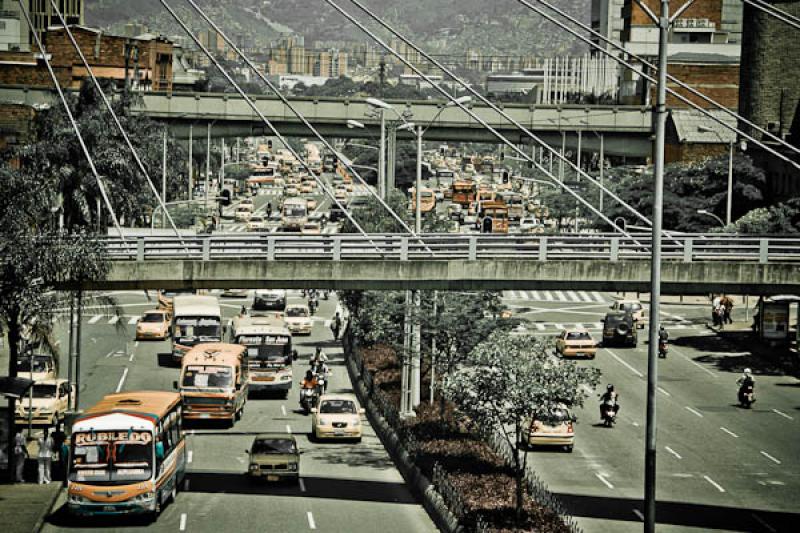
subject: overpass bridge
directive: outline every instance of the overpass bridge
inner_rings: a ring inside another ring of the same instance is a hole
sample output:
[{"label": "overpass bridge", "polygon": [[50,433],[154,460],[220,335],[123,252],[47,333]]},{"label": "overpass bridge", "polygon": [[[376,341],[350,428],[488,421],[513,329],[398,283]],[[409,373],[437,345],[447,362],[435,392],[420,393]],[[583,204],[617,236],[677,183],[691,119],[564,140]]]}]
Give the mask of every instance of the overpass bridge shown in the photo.
[{"label": "overpass bridge", "polygon": [[[599,151],[599,135],[603,135],[605,154],[643,159],[650,156],[652,130],[651,109],[641,106],[498,104],[506,113],[554,147],[561,147],[563,131],[566,146],[574,150],[577,146],[577,132],[587,133],[581,138],[582,152]],[[194,126],[196,136],[205,136],[207,125],[211,125],[212,137],[237,137],[270,135],[263,123],[242,97],[233,94],[140,92],[142,100],[133,107],[133,112],[169,123],[173,133],[180,138],[188,138],[190,124]],[[371,108],[363,99],[324,97],[292,97],[289,102],[325,137],[379,137],[380,120],[367,116]],[[425,138],[432,141],[473,142],[498,142],[494,136],[458,107],[443,108],[443,101],[389,101],[399,113],[410,112],[416,124],[431,124]],[[286,136],[312,137],[311,133],[286,105],[275,96],[253,96],[256,106]],[[0,85],[0,103],[19,103],[39,107],[53,104],[56,98],[54,90],[13,85]],[[471,103],[467,106],[478,116],[511,140],[521,144],[529,144],[531,140],[499,114],[487,106]],[[366,129],[348,129],[346,125],[348,118],[365,124]],[[397,137],[403,140],[413,140],[413,133],[399,130]]]},{"label": "overpass bridge", "polygon": [[[283,234],[217,234],[209,236],[178,238],[158,237],[104,238],[113,264],[107,279],[88,281],[81,288],[95,290],[190,289],[217,288],[277,288],[498,290],[558,289],[649,292],[650,235],[635,235],[629,238],[613,234],[518,235],[426,235],[416,240],[406,235],[361,235],[343,234],[314,236]],[[686,234],[664,239],[662,270],[664,294],[707,294],[715,291],[742,294],[800,293],[800,240],[787,238]]]}]

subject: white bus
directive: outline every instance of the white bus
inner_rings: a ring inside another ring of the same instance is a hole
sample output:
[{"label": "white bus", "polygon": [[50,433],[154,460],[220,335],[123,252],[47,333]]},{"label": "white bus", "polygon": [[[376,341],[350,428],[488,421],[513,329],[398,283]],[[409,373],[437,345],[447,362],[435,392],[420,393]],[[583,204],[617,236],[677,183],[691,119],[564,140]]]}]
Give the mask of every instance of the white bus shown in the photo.
[{"label": "white bus", "polygon": [[217,297],[208,295],[178,295],[173,299],[172,340],[172,356],[174,361],[179,362],[189,349],[199,343],[207,343],[222,342],[223,333],[221,309]]},{"label": "white bus", "polygon": [[308,211],[307,200],[304,198],[288,198],[283,202],[282,213],[282,219],[281,226],[284,231],[300,231],[308,220]]},{"label": "white bus", "polygon": [[286,397],[292,386],[292,337],[280,313],[275,313],[275,316],[247,316],[234,318],[230,341],[246,347],[248,354],[249,375],[248,379],[250,391],[255,392],[267,392],[278,391]]}]

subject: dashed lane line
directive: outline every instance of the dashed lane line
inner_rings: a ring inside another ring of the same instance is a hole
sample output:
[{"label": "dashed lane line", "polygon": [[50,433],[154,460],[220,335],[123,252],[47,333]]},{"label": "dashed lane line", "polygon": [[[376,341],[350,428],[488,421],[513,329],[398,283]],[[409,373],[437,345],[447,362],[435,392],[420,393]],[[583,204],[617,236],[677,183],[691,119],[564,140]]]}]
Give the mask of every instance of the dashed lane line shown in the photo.
[{"label": "dashed lane line", "polygon": [[724,488],[708,476],[704,474],[703,478],[718,490],[719,492],[724,493],[726,492]]},{"label": "dashed lane line", "polygon": [[120,320],[120,316],[116,315],[114,316],[113,316],[108,320],[108,324],[111,325],[115,324]]},{"label": "dashed lane line", "polygon": [[292,430],[290,425],[288,424],[287,423],[286,428],[287,433],[291,435],[292,434]]},{"label": "dashed lane line", "polygon": [[96,323],[104,317],[101,315],[94,315],[88,322],[88,324],[94,324]]},{"label": "dashed lane line", "polygon": [[602,474],[598,473],[595,473],[595,476],[602,482],[610,489],[614,489],[614,485]]},{"label": "dashed lane line", "polygon": [[307,511],[307,519],[309,527],[309,529],[314,530],[316,529],[316,526],[315,521],[313,515],[311,511]]},{"label": "dashed lane line", "polygon": [[768,453],[762,450],[760,452],[763,456],[777,464],[781,465],[781,461],[776,458]]},{"label": "dashed lane line", "polygon": [[739,436],[733,432],[728,429],[724,427],[720,427],[720,431],[721,430],[726,433],[735,438],[739,438]]},{"label": "dashed lane line", "polygon": [[698,411],[688,406],[685,406],[685,408],[697,416],[701,418],[703,418],[703,414]]},{"label": "dashed lane line", "polygon": [[640,521],[644,521],[644,516],[642,512],[637,509],[633,509],[633,513],[638,517]]},{"label": "dashed lane line", "polygon": [[181,531],[185,531],[186,527],[187,519],[187,515],[186,513],[182,513],[180,517],[179,530]]},{"label": "dashed lane line", "polygon": [[190,449],[187,453],[187,463],[191,463],[193,459],[193,451],[191,450]]},{"label": "dashed lane line", "polygon": [[659,392],[660,392],[666,396],[669,397],[671,397],[671,394],[661,387],[658,387]]},{"label": "dashed lane line", "polygon": [[671,448],[669,446],[665,446],[666,451],[673,455],[674,456],[678,459],[682,459],[682,456],[675,451]]},{"label": "dashed lane line", "polygon": [[281,405],[281,411],[283,416],[286,416],[287,414],[286,410],[285,405]]},{"label": "dashed lane line", "polygon": [[115,391],[117,393],[119,393],[124,385],[125,380],[128,374],[129,368],[125,367],[122,375],[118,383],[117,387]]},{"label": "dashed lane line", "polygon": [[795,420],[791,416],[777,409],[772,409],[773,412],[781,416],[790,420]]},{"label": "dashed lane line", "polygon": [[299,486],[301,492],[305,493],[306,491],[306,487],[303,478],[299,478],[298,482]]},{"label": "dashed lane line", "polygon": [[128,320],[128,325],[135,325],[137,322],[139,318],[140,317],[134,316]]},{"label": "dashed lane line", "polygon": [[639,377],[642,378],[645,376],[631,365],[618,356],[611,350],[607,349],[606,351],[614,358],[620,363],[626,367]]}]

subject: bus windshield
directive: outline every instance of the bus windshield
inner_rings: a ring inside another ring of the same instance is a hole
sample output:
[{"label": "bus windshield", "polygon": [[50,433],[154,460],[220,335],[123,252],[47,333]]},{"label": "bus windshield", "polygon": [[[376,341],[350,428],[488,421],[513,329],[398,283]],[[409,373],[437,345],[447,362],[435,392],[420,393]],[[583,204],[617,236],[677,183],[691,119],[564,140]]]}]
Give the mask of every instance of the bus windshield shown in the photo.
[{"label": "bus windshield", "polygon": [[50,368],[49,362],[53,360],[48,356],[34,356],[32,357],[24,357],[19,359],[17,363],[17,368],[18,372],[33,372],[38,373],[47,372]]},{"label": "bus windshield", "polygon": [[235,342],[246,347],[248,354],[250,367],[259,367],[271,364],[285,365],[287,360],[291,361],[291,337],[284,335],[240,335],[236,337]]},{"label": "bus windshield", "polygon": [[284,215],[291,217],[302,217],[306,216],[307,209],[301,206],[295,205],[287,205],[284,209]]},{"label": "bus windshield", "polygon": [[[149,439],[104,442],[96,440],[96,438],[80,439],[81,434],[73,435],[73,442],[81,444],[74,444],[72,449],[69,479],[74,482],[100,484],[125,484],[149,480],[152,476],[152,436],[148,433]],[[90,434],[96,437],[107,433]]]},{"label": "bus windshield", "polygon": [[46,399],[52,399],[57,397],[57,386],[54,384],[35,384],[33,387],[33,398]]},{"label": "bus windshield", "polygon": [[233,370],[230,366],[208,365],[190,365],[185,368],[183,376],[182,383],[182,387],[207,388],[231,388],[233,385]]},{"label": "bus windshield", "polygon": [[204,341],[212,341],[220,339],[221,325],[219,317],[181,317],[175,319],[175,327],[174,336],[181,339],[194,338]]}]

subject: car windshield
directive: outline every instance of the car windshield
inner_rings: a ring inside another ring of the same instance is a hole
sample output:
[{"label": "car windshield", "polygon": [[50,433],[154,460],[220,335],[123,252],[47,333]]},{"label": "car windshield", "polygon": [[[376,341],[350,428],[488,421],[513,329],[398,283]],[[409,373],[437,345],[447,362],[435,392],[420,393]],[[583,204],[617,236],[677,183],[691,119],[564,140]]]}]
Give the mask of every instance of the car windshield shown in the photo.
[{"label": "car windshield", "polygon": [[292,454],[297,452],[296,447],[293,441],[289,439],[258,439],[253,444],[251,453],[256,454]]},{"label": "car windshield", "polygon": [[301,307],[291,307],[286,310],[286,315],[289,317],[309,317],[309,312],[307,308]]},{"label": "car windshield", "polygon": [[160,313],[147,313],[142,317],[141,321],[147,323],[160,323],[164,321],[164,315]]},{"label": "car windshield", "polygon": [[634,312],[639,310],[642,309],[642,305],[639,303],[625,303],[620,306],[620,308],[628,312]]},{"label": "car windshield", "polygon": [[356,414],[356,407],[354,402],[350,400],[326,400],[320,405],[320,414]]},{"label": "car windshield", "polygon": [[605,322],[606,326],[615,326],[618,324],[626,322],[626,315],[606,315]]},{"label": "car windshield", "polygon": [[[150,479],[152,475],[152,438],[149,433],[139,432],[134,432],[133,436],[140,433],[151,437],[139,442],[124,441],[110,442],[96,442],[93,437],[91,442],[72,446],[72,459],[69,477],[70,481],[82,483],[121,484],[144,481]],[[77,434],[78,437],[89,434]],[[91,434],[97,436],[103,433]]]},{"label": "car windshield", "polygon": [[571,420],[570,414],[568,410],[563,408],[553,408],[548,414],[544,414],[536,417],[537,419],[550,424],[554,424],[566,422]]},{"label": "car windshield", "polygon": [[591,340],[591,335],[587,332],[569,332],[566,337],[566,340]]},{"label": "car windshield", "polygon": [[182,382],[182,387],[209,388],[231,388],[233,383],[233,370],[230,366],[207,365],[188,365],[184,372]]},{"label": "car windshield", "polygon": [[17,361],[17,368],[18,372],[34,372],[36,373],[47,372],[49,369],[51,359],[46,356],[34,356],[32,357],[25,357]]},{"label": "car windshield", "polygon": [[57,397],[57,386],[54,384],[34,384],[32,394],[33,398],[37,398],[52,399]]}]

